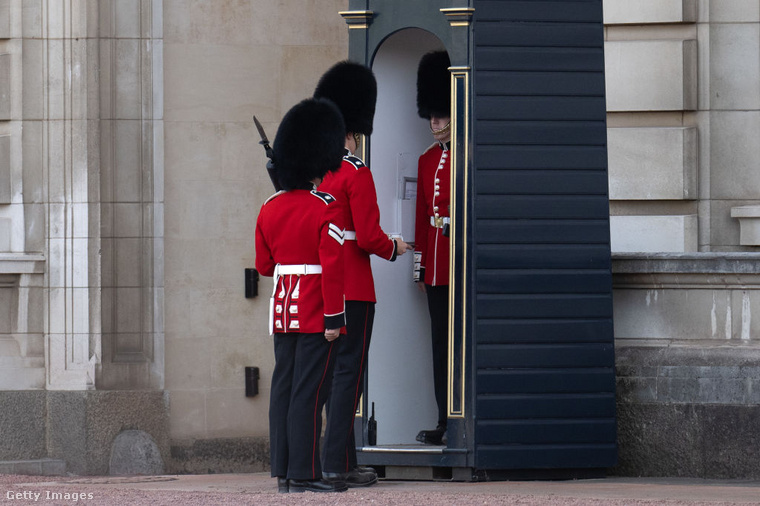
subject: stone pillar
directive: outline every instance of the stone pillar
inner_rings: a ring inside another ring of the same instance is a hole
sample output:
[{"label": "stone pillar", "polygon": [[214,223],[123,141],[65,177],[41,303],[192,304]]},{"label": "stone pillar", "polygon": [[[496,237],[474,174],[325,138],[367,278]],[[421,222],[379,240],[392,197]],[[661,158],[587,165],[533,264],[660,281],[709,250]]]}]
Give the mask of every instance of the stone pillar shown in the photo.
[{"label": "stone pillar", "polygon": [[[95,368],[100,360],[100,254],[99,174],[97,78],[98,50],[97,27],[97,4],[82,0],[44,0],[23,3],[24,34],[23,55],[23,120],[30,125],[29,138],[24,139],[32,160],[39,164],[40,183],[36,193],[43,212],[45,227],[42,250],[47,260],[47,271],[44,285],[47,302],[46,320],[44,324],[47,377],[46,388],[53,390],[81,390],[95,388]],[[38,167],[29,166],[30,176]]]},{"label": "stone pillar", "polygon": [[[163,388],[163,199],[162,2],[158,0],[0,0],[0,38],[6,10],[21,41],[17,52],[0,61],[15,72],[0,81],[0,124],[3,118],[3,89],[10,89],[9,116],[23,120],[23,142],[6,139],[11,164],[17,151],[23,153],[23,193],[19,187],[0,191],[0,200],[23,196],[21,226],[10,221],[9,250],[24,251],[24,241],[15,239],[14,230],[23,230],[27,251],[42,252],[47,263],[44,284],[44,317],[46,388],[56,390]],[[23,97],[14,103],[14,92]]]},{"label": "stone pillar", "polygon": [[102,367],[97,378],[98,389],[162,389],[164,384],[163,331],[163,42],[162,22],[163,4],[161,0],[103,0],[99,2],[100,56],[101,179],[100,184],[101,203],[103,348]]}]

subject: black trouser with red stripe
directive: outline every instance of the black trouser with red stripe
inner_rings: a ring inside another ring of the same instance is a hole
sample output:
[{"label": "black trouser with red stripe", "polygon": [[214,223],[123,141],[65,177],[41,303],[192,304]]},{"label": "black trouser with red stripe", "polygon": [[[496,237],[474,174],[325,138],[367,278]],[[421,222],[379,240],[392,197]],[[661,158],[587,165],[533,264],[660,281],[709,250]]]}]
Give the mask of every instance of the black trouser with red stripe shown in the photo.
[{"label": "black trouser with red stripe", "polygon": [[438,426],[446,428],[448,411],[447,402],[448,354],[449,286],[445,285],[432,286],[426,284],[426,291],[431,322],[432,352],[435,397],[438,409]]},{"label": "black trouser with red stripe", "polygon": [[272,377],[269,414],[270,432],[270,459],[272,476],[301,480],[313,480],[322,478],[319,443],[322,421],[322,410],[327,397],[334,361],[335,342],[331,343],[326,340],[323,333],[308,334],[289,333],[274,335],[275,368]]},{"label": "black trouser with red stripe", "polygon": [[327,421],[325,431],[323,465],[324,471],[334,473],[346,473],[357,466],[354,426],[354,417],[359,400],[363,392],[363,381],[375,312],[375,303],[362,301],[346,301],[346,335],[340,337],[337,342],[335,365],[332,384],[327,406]]}]

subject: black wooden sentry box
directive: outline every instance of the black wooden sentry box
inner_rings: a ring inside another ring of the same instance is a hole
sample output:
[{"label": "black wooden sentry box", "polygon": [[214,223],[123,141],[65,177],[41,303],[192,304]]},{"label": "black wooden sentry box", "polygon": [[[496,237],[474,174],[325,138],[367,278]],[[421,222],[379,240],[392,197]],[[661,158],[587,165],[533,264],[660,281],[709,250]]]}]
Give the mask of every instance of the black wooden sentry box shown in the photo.
[{"label": "black wooden sentry box", "polygon": [[394,33],[415,27],[437,36],[451,57],[453,138],[452,315],[450,333],[452,355],[449,375],[449,440],[446,448],[374,448],[367,446],[367,405],[356,425],[364,429],[358,440],[360,463],[378,466],[423,466],[450,469],[453,479],[484,479],[514,475],[540,476],[606,469],[616,464],[615,388],[607,162],[602,0],[350,0],[348,11],[341,13],[349,26],[349,58],[371,65],[378,48]]}]

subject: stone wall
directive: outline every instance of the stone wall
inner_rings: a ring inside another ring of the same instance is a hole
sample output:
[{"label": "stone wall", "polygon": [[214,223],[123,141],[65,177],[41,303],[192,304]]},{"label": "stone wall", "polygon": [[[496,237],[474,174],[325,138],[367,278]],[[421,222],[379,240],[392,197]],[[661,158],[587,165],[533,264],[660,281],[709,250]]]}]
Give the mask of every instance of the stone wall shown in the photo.
[{"label": "stone wall", "polygon": [[711,0],[603,0],[605,9],[611,228],[613,256],[614,316],[617,361],[620,464],[612,472],[625,475],[758,478],[752,462],[759,455],[751,419],[759,414],[757,390],[760,324],[757,320],[760,267],[757,235],[760,198],[760,153],[756,139],[760,134],[760,9],[755,2]]},{"label": "stone wall", "polygon": [[95,98],[99,100],[100,218],[101,285],[102,355],[97,380],[97,389],[162,389],[164,385],[164,246],[163,211],[164,207],[163,46],[163,0],[98,2],[97,41],[100,85]]},{"label": "stone wall", "polygon": [[[259,469],[264,463],[260,439],[267,434],[268,383],[273,365],[271,341],[266,331],[264,298],[247,300],[243,296],[243,269],[254,266],[253,231],[258,208],[272,191],[251,116],[257,115],[273,139],[279,119],[296,102],[310,95],[323,69],[347,56],[347,25],[337,12],[347,9],[347,0],[306,0],[275,2],[267,0],[0,0],[0,389],[17,397],[3,397],[3,406],[10,406],[0,459],[52,458],[65,460],[70,472],[92,474],[108,473],[107,451],[112,440],[124,430],[138,430],[145,420],[161,420],[147,430],[168,458],[168,437],[177,440],[178,469],[236,469],[208,449],[225,440],[245,469]],[[244,397],[244,366],[260,366],[262,379],[258,398]],[[26,445],[23,420],[32,416],[41,424],[34,445]],[[139,401],[140,396],[157,396],[166,404]]]},{"label": "stone wall", "polygon": [[[254,228],[260,205],[274,192],[265,170],[266,159],[251,117],[256,114],[272,141],[279,121],[291,106],[312,94],[318,78],[331,64],[348,57],[348,28],[338,12],[348,7],[348,0],[305,0],[274,2],[269,0],[219,1],[164,0],[164,49],[165,277],[166,387],[171,399],[171,435],[180,448],[193,448],[192,442],[240,440],[240,449],[256,438],[268,436],[268,407],[271,372],[274,364],[272,342],[267,331],[266,314],[272,278],[262,278],[258,299],[244,299],[244,269],[254,267]],[[244,397],[244,367],[260,367],[259,396]],[[208,456],[215,464],[200,462],[206,452],[194,446],[190,466],[211,468],[220,464],[217,458]]]},{"label": "stone wall", "polygon": [[41,459],[47,457],[46,432],[46,412],[46,393],[42,391],[25,392],[15,391],[1,391],[0,396],[0,404],[3,408],[0,412],[0,426],[4,428],[0,440],[0,461]]},{"label": "stone wall", "polygon": [[618,411],[619,464],[612,472],[619,475],[758,479],[760,472],[755,463],[759,451],[756,430],[760,409],[760,322],[756,316],[760,310],[760,253],[702,253],[693,255],[671,254],[647,254],[616,256],[613,263]]},{"label": "stone wall", "polygon": [[[156,444],[166,470],[170,459],[170,442],[168,430],[169,402],[168,393],[157,391],[96,391],[80,392],[47,392],[46,399],[47,428],[48,432],[47,447],[49,458],[66,461],[66,471],[78,475],[108,475],[111,471],[109,466],[115,441],[118,435],[128,431],[139,430],[149,435]],[[144,462],[135,462],[133,466],[138,467]]]},{"label": "stone wall", "polygon": [[607,86],[610,193],[612,221],[612,247],[615,252],[668,252],[753,251],[760,242],[753,233],[758,227],[760,172],[756,170],[760,154],[756,140],[760,134],[760,16],[755,3],[732,0],[603,0],[606,35],[605,51]]}]

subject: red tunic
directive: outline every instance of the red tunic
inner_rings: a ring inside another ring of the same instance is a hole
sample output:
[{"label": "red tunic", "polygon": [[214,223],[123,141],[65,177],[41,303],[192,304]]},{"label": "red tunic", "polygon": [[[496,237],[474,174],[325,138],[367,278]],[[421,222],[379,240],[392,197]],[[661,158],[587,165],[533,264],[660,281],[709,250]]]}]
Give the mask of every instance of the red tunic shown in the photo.
[{"label": "red tunic", "polygon": [[340,209],[331,195],[321,192],[304,190],[281,191],[268,199],[261,208],[257,221],[255,237],[256,267],[263,276],[273,276],[277,265],[321,265],[322,274],[293,275],[281,275],[275,281],[273,316],[275,333],[321,333],[327,328],[339,328],[345,325],[344,311],[343,234],[343,224]]},{"label": "red tunic", "polygon": [[421,266],[424,270],[424,283],[435,286],[449,284],[449,270],[450,246],[449,237],[443,236],[443,229],[431,226],[431,218],[450,218],[450,152],[446,146],[436,142],[419,157],[418,170],[415,233],[415,254],[421,254]]},{"label": "red tunic", "polygon": [[[347,153],[339,170],[326,175],[318,190],[333,194],[343,210],[343,221],[347,235],[344,245],[345,276],[346,284],[345,288],[346,300],[376,302],[374,284],[370,262],[370,253],[393,262],[396,257],[396,243],[384,233],[379,224],[380,217],[374,180],[369,169],[359,158]],[[356,240],[349,239],[351,232],[355,232]]]}]

